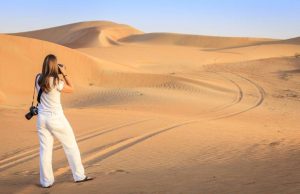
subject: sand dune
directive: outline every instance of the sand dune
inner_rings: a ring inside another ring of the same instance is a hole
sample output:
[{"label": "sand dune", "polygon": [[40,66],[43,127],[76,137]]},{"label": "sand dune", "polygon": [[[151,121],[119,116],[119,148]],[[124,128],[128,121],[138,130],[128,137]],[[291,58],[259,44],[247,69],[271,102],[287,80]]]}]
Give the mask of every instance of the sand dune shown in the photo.
[{"label": "sand dune", "polygon": [[77,23],[61,26],[45,29],[34,31],[11,34],[14,35],[28,37],[44,40],[73,48],[96,47],[104,47],[114,45],[118,45],[118,39],[131,35],[136,34],[141,34],[142,32],[134,28],[127,25],[104,21],[93,21],[89,22],[83,22]]},{"label": "sand dune", "polygon": [[121,39],[119,41],[130,43],[140,43],[155,44],[159,44],[183,46],[190,46],[204,48],[214,48],[235,47],[263,43],[273,41],[272,39],[254,38],[227,37],[207,36],[193,35],[189,35],[170,33],[149,33],[145,34],[132,35]]},{"label": "sand dune", "polygon": [[[14,104],[19,101],[18,106],[24,106],[25,102],[29,102],[29,95],[32,91],[34,80],[34,76],[41,71],[41,65],[44,57],[50,53],[55,53],[58,57],[60,62],[69,66],[70,73],[77,85],[83,85],[88,86],[91,82],[105,71],[134,71],[124,66],[94,58],[62,46],[47,42],[33,39],[6,35],[0,35],[0,59],[1,57],[0,66],[0,92],[1,100],[9,104]],[[15,84],[15,79],[22,80],[22,84]],[[27,101],[23,100],[27,99]]]}]

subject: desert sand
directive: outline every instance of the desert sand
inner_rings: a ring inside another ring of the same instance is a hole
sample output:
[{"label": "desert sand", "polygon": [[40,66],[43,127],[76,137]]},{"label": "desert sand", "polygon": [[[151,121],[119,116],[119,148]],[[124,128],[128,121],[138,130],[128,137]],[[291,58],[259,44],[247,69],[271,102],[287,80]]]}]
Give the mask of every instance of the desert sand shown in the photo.
[{"label": "desert sand", "polygon": [[[178,193],[193,194],[223,193],[264,194],[300,193],[300,135],[299,130],[300,96],[300,55],[300,45],[299,38],[280,40],[261,38],[221,37],[190,35],[167,33],[145,33],[128,25],[119,24],[103,21],[92,21],[73,24],[35,31],[0,35],[0,143],[0,193],[65,193],[99,193],[118,194],[149,193],[174,194]],[[87,174],[96,177],[94,181],[77,184],[73,183],[67,161],[59,142],[55,143],[53,153],[53,164],[56,180],[55,185],[49,189],[39,188],[39,148],[36,130],[36,117],[27,122],[24,117],[31,103],[35,75],[40,72],[43,58],[50,53],[57,55],[60,62],[66,65],[70,76],[74,81],[76,91],[72,94],[62,94],[62,101],[65,113],[74,130]]]}]

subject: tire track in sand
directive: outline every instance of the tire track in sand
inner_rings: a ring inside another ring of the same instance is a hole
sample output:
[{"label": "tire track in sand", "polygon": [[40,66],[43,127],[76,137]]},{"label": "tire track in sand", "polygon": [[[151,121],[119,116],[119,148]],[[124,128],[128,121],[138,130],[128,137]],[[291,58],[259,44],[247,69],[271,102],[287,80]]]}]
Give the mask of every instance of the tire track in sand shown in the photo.
[{"label": "tire track in sand", "polygon": [[[0,172],[7,169],[19,164],[30,160],[34,158],[39,156],[39,147],[35,147],[31,149],[11,156],[0,161]],[[120,124],[116,126],[110,127],[106,129],[96,130],[93,131],[85,134],[79,135],[81,136],[76,137],[77,143],[88,140],[107,133],[120,129],[124,127],[130,126],[143,122],[147,121],[152,119],[143,119],[141,120],[130,122],[128,122],[124,124]],[[53,147],[54,151],[62,148],[62,145],[58,141]]]},{"label": "tire track in sand", "polygon": [[[220,77],[221,77],[226,80],[233,85],[236,89],[236,97],[229,103],[219,105],[207,111],[197,114],[195,115],[197,116],[208,115],[212,113],[216,113],[223,110],[227,109],[241,102],[244,97],[244,93],[241,86],[235,81],[234,80],[227,77],[227,76],[220,74],[222,73],[214,70],[208,70],[207,72],[215,74]],[[193,82],[199,81],[201,81],[197,79],[192,79],[195,81]],[[196,75],[194,74],[187,74],[190,75]],[[199,75],[197,74],[196,74],[197,76]],[[187,78],[190,79],[192,78]],[[208,77],[207,75],[206,77]]]},{"label": "tire track in sand", "polygon": [[[259,106],[262,104],[265,99],[265,95],[266,93],[262,86],[261,86],[250,79],[243,76],[239,74],[227,71],[225,72],[239,77],[245,80],[253,86],[255,87],[259,95],[258,99],[257,99],[256,103],[249,107],[236,112],[230,113],[214,118],[213,120],[221,119],[226,118],[232,117],[246,112],[258,107]],[[242,88],[241,85],[240,88]]]},{"label": "tire track in sand", "polygon": [[232,103],[221,105],[223,106],[220,106],[213,110],[213,112],[215,112],[223,110],[235,105],[241,102],[244,96],[244,93],[241,86],[235,81],[234,80],[227,77],[223,75],[219,72],[217,72],[211,71],[214,73],[222,77],[230,82],[237,88],[236,97],[232,102]]},{"label": "tire track in sand", "polygon": [[[216,120],[225,118],[229,118],[243,113],[251,110],[261,105],[264,101],[266,92],[265,91],[262,86],[261,86],[250,79],[246,77],[236,73],[234,73],[226,69],[222,71],[217,71],[214,67],[210,67],[210,69],[206,72],[214,73],[230,82],[237,88],[236,94],[237,92],[236,97],[231,103],[218,106],[211,110],[203,113],[197,114],[198,115],[208,115],[212,113],[216,113],[221,112],[221,116],[212,115],[211,121],[212,120]],[[223,116],[221,111],[227,110],[231,107],[235,106],[245,100],[247,96],[245,95],[243,90],[243,86],[240,84],[234,79],[228,77],[223,74],[227,73],[238,77],[246,81],[254,87],[256,88],[259,97],[256,103],[245,109],[243,109],[239,111],[228,113],[223,113]]]}]

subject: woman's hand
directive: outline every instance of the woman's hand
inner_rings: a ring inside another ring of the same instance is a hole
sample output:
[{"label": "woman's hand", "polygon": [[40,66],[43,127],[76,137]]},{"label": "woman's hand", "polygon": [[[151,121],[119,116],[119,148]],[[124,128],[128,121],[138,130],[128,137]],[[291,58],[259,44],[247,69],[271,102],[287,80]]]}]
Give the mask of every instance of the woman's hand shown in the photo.
[{"label": "woman's hand", "polygon": [[62,68],[59,64],[58,67],[63,76],[66,76],[67,74],[66,67],[64,64]]}]

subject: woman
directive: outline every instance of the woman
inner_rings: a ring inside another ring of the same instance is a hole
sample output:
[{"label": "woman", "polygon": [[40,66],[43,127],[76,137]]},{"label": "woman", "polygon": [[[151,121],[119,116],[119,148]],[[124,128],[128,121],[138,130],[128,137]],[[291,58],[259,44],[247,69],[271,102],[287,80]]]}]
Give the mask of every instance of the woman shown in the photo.
[{"label": "woman", "polygon": [[[78,146],[71,126],[65,116],[61,104],[60,97],[62,92],[70,93],[73,92],[73,85],[67,74],[65,66],[61,67],[58,65],[56,56],[51,54],[46,56],[43,63],[42,73],[38,75],[35,85],[38,92],[41,87],[43,92],[40,98],[40,102],[38,105],[37,127],[40,145],[40,183],[42,187],[47,188],[51,187],[54,182],[54,177],[52,167],[53,135],[61,142],[69,163],[73,176],[75,182],[81,182],[94,179],[85,175]],[[60,73],[64,79],[58,78]]]}]

